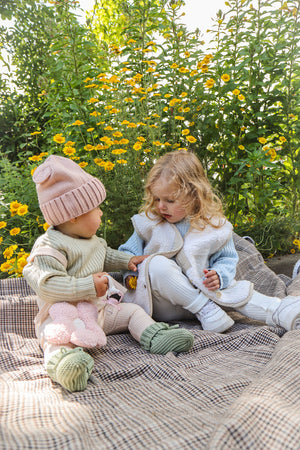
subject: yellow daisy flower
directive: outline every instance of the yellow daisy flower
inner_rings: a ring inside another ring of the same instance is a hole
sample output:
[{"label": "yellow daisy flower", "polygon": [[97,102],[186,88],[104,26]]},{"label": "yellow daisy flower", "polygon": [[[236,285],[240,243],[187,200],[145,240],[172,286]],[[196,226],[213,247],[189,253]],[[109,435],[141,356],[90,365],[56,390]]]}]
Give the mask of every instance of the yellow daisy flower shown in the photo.
[{"label": "yellow daisy flower", "polygon": [[21,205],[18,209],[17,213],[19,216],[23,216],[27,214],[28,210],[28,206],[26,205]]},{"label": "yellow daisy flower", "polygon": [[198,140],[196,138],[190,135],[185,138],[191,143],[194,143]]},{"label": "yellow daisy flower", "polygon": [[228,82],[230,79],[230,75],[226,74],[223,74],[221,77],[221,78],[224,82]]},{"label": "yellow daisy flower", "polygon": [[17,227],[10,230],[10,235],[13,236],[14,236],[20,233],[21,229]]},{"label": "yellow daisy flower", "polygon": [[258,141],[262,144],[266,144],[267,142],[267,141],[264,137],[260,137],[259,139],[258,137]]},{"label": "yellow daisy flower", "polygon": [[211,78],[207,80],[205,84],[205,86],[209,89],[213,87],[215,83],[215,80]]},{"label": "yellow daisy flower", "polygon": [[65,138],[62,135],[62,133],[58,133],[60,134],[56,134],[53,138],[53,142],[54,141],[57,143],[63,143],[65,142]]}]

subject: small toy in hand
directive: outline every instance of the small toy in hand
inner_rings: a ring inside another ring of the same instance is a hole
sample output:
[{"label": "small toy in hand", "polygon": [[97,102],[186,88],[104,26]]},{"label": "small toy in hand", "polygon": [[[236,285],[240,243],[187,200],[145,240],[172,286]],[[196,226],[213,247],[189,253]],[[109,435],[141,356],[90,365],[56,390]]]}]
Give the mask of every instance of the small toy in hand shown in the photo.
[{"label": "small toy in hand", "polygon": [[121,309],[120,303],[123,299],[124,295],[120,290],[115,287],[110,277],[107,277],[109,282],[109,287],[107,291],[106,298],[103,302],[110,304],[114,306],[119,310]]},{"label": "small toy in hand", "polygon": [[128,286],[129,284],[130,289],[135,290],[137,286],[137,277],[135,276],[130,276],[128,282]]}]

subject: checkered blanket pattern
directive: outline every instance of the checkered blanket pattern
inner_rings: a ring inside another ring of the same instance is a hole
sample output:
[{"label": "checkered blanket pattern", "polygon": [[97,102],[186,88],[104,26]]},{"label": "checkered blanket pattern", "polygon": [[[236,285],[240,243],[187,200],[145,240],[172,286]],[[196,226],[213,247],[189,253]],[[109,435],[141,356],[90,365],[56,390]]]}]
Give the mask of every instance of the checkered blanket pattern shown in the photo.
[{"label": "checkered blanket pattern", "polygon": [[[71,394],[48,378],[43,365],[43,356],[34,334],[33,320],[37,311],[35,296],[23,279],[7,279],[0,282],[0,450],[37,450],[162,449],[231,449],[276,450],[300,448],[300,331],[284,332],[283,328],[266,326],[258,322],[252,322],[233,312],[237,322],[229,332],[222,334],[203,332],[197,322],[180,323],[192,331],[195,337],[194,349],[185,354],[152,355],[142,350],[128,333],[110,336],[104,348],[89,351],[95,360],[95,367],[86,391]],[[283,291],[298,289],[300,279],[282,281],[271,273],[267,288],[285,295]],[[247,252],[241,260],[241,266],[248,258]],[[255,267],[251,258],[254,273],[260,272]]]}]

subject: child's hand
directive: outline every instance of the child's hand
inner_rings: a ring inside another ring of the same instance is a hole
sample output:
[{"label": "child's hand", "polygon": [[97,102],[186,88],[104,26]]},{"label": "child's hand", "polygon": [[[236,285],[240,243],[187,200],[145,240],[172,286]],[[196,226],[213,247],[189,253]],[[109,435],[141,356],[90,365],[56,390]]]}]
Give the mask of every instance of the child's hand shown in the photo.
[{"label": "child's hand", "polygon": [[218,275],[216,271],[214,270],[210,270],[204,269],[204,273],[205,279],[203,282],[204,286],[209,290],[213,290],[212,291],[220,288],[220,280]]},{"label": "child's hand", "polygon": [[138,256],[133,256],[130,260],[128,264],[128,269],[132,271],[137,271],[137,265],[144,261],[149,255],[142,255]]},{"label": "child's hand", "polygon": [[128,290],[134,290],[136,289],[137,277],[132,275],[130,275],[126,277],[125,281],[125,285]]},{"label": "child's hand", "polygon": [[108,290],[109,284],[108,279],[106,275],[109,275],[106,273],[95,273],[97,274],[93,274],[93,279],[97,295],[97,297],[101,297],[105,295],[106,291]]}]

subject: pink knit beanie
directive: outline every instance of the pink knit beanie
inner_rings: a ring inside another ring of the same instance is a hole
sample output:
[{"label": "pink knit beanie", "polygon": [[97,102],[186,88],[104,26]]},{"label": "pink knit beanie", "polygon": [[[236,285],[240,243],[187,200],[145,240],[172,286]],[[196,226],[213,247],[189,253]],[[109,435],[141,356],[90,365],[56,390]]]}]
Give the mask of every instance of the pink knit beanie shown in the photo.
[{"label": "pink knit beanie", "polygon": [[103,185],[100,181],[83,170],[80,166],[70,159],[61,156],[51,155],[36,169],[33,175],[33,181],[36,183],[39,205],[45,220],[50,225],[58,225],[80,216],[92,210],[100,205],[104,200],[106,196],[106,192]]}]

